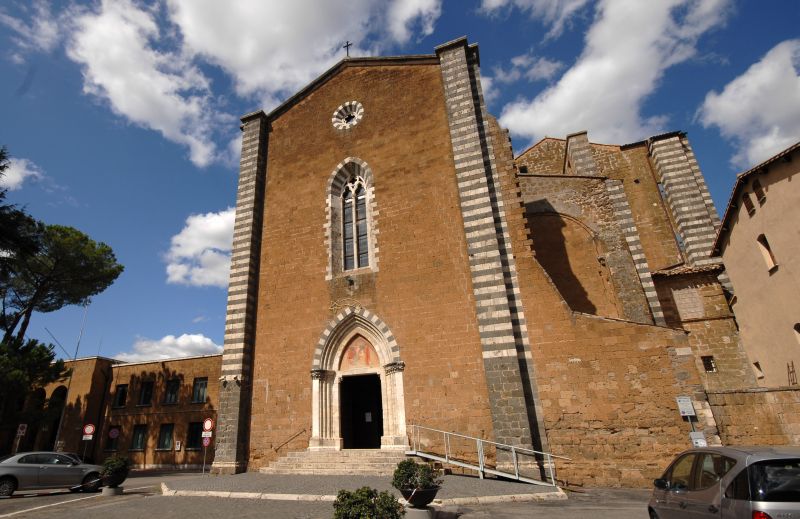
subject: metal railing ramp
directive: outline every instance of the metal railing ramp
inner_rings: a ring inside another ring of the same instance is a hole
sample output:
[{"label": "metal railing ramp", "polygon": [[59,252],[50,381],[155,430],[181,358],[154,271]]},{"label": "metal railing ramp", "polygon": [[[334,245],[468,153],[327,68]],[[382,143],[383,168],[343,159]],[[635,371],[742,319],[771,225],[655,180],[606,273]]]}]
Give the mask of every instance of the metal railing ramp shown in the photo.
[{"label": "metal railing ramp", "polygon": [[405,454],[437,461],[459,467],[476,471],[482,479],[488,474],[538,485],[556,486],[556,474],[555,459],[570,460],[569,458],[495,442],[479,438],[417,425],[408,425],[410,449]]}]

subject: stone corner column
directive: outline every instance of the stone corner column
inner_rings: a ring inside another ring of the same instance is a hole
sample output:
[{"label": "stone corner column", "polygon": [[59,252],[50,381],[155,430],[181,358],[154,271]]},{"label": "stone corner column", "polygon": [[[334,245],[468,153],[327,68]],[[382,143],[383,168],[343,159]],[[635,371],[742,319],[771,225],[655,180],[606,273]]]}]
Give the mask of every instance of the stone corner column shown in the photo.
[{"label": "stone corner column", "polygon": [[262,221],[265,198],[268,121],[262,110],[242,117],[241,129],[243,134],[229,285],[219,396],[218,420],[216,434],[215,457],[211,471],[218,474],[228,474],[244,472],[247,468],[252,381],[252,367],[254,347]]}]

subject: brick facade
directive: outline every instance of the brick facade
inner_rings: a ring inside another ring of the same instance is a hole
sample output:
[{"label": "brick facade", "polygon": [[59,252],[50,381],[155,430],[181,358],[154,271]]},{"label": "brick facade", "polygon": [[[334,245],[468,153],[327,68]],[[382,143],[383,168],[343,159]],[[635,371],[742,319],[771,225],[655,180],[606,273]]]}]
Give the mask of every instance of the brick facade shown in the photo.
[{"label": "brick facade", "polygon": [[[243,142],[223,356],[199,369],[221,374],[208,376],[209,404],[182,411],[186,417],[218,412],[215,472],[257,470],[294,451],[335,451],[361,443],[354,430],[376,434],[374,448],[404,452],[408,424],[421,425],[572,458],[558,463],[559,477],[570,484],[645,486],[677,452],[689,446],[690,423],[679,416],[675,397],[690,396],[698,415],[694,425],[713,444],[738,436],[718,427],[735,427],[744,417],[721,397],[707,398],[707,392],[745,391],[754,384],[722,286],[718,258],[708,256],[719,221],[685,134],[669,134],[626,145],[595,144],[584,131],[563,139],[545,138],[515,158],[509,136],[487,111],[481,91],[478,49],[463,38],[442,45],[430,56],[345,59],[270,113],[257,112],[242,118]],[[144,369],[157,378],[171,369],[195,377],[189,360],[172,368],[169,363],[110,367],[116,379],[129,378],[134,388]],[[119,425],[124,433],[144,414],[111,408],[105,413],[107,426]],[[193,457],[173,451],[142,456],[141,464],[192,464]],[[345,260],[356,248],[364,254],[351,269]],[[345,185],[360,186],[354,198],[344,197]],[[451,454],[468,456],[468,446],[452,446]],[[440,439],[428,439],[426,447],[443,449]],[[358,116],[347,120],[346,107],[358,107]],[[499,450],[491,454],[500,463],[507,461]]]},{"label": "brick facade", "polygon": [[[196,428],[206,417],[216,421],[219,398],[217,382],[221,367],[221,355],[135,363],[125,363],[101,357],[94,357],[65,362],[72,373],[70,377],[37,390],[26,398],[25,407],[31,408],[26,419],[39,414],[43,419],[29,424],[29,432],[21,439],[18,451],[33,450],[56,450],[76,453],[98,463],[112,454],[128,457],[135,468],[200,468],[203,463],[203,451],[197,434],[190,438],[190,427]],[[83,440],[83,427],[87,424],[95,425],[95,431],[91,440]],[[214,458],[214,440],[204,454],[209,468]],[[7,452],[14,450],[13,439],[6,437],[0,447]],[[169,436],[159,445],[162,426]],[[141,440],[133,440],[138,428]]]}]

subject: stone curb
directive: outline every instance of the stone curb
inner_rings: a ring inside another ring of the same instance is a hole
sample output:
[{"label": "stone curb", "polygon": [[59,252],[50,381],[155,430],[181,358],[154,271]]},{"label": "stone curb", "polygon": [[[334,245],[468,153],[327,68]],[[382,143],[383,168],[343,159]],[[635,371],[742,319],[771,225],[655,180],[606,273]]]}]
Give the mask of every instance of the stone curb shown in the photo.
[{"label": "stone curb", "polygon": [[[263,493],[253,492],[211,491],[177,490],[171,489],[162,481],[161,486],[162,495],[166,496],[193,497],[213,497],[243,499],[255,499],[289,501],[322,502],[332,502],[336,500],[336,495],[286,494]],[[555,491],[530,494],[518,494],[464,497],[434,500],[433,504],[438,506],[457,505],[472,505],[493,504],[509,502],[529,502],[567,500],[567,495],[557,486]]]}]

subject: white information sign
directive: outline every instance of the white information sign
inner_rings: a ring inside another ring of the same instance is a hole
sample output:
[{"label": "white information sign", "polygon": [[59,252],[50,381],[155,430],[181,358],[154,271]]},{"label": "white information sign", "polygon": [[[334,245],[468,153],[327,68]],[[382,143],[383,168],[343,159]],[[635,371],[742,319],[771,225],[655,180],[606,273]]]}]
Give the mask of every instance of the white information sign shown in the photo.
[{"label": "white information sign", "polygon": [[201,437],[205,438],[206,437],[212,437],[212,431],[203,431]]},{"label": "white information sign", "polygon": [[690,437],[694,448],[695,447],[707,447],[708,445],[705,437],[703,432],[690,432]]},{"label": "white information sign", "polygon": [[93,439],[93,435],[91,434],[84,434],[82,438],[84,440],[91,440]]},{"label": "white information sign", "polygon": [[27,424],[23,423],[19,423],[16,435],[19,437],[24,436],[27,430]]},{"label": "white information sign", "polygon": [[690,397],[684,396],[680,396],[676,398],[679,409],[680,415],[683,417],[692,416],[696,416],[696,414]]}]

